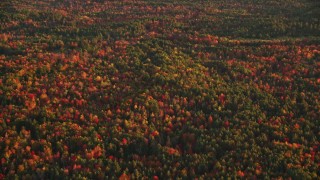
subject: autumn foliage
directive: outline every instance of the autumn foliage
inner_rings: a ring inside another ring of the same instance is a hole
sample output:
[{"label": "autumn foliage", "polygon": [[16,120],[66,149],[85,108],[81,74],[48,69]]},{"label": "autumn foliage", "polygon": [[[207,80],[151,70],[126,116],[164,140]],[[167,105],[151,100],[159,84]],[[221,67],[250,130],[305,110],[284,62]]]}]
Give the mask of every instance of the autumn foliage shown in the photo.
[{"label": "autumn foliage", "polygon": [[202,1],[198,0],[165,1],[137,0],[114,1],[110,0],[40,0],[34,1],[12,0],[1,0],[0,6],[0,179],[178,179],[313,179],[319,179],[320,157],[319,153],[320,121],[320,38],[319,7],[315,1],[233,0]]}]

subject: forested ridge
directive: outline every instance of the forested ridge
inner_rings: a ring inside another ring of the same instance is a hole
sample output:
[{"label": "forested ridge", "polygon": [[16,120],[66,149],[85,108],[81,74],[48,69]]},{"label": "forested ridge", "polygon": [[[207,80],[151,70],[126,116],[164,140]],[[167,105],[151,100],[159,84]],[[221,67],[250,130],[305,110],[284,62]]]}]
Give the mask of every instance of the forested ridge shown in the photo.
[{"label": "forested ridge", "polygon": [[228,177],[234,179],[318,179],[320,175],[319,139],[320,135],[320,2],[313,0],[100,0],[39,0],[35,1],[21,0],[1,0],[0,6],[0,179],[198,179],[219,179]]}]

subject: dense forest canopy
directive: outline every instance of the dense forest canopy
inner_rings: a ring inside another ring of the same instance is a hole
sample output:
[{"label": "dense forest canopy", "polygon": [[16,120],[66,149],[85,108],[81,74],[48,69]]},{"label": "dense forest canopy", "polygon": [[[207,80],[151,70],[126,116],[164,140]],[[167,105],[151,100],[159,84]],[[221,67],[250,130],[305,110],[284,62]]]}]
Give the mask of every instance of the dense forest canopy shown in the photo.
[{"label": "dense forest canopy", "polygon": [[0,179],[24,178],[29,179],[171,179],[252,178],[317,179],[320,175],[319,138],[320,134],[320,3],[315,0],[101,0],[0,0]]}]

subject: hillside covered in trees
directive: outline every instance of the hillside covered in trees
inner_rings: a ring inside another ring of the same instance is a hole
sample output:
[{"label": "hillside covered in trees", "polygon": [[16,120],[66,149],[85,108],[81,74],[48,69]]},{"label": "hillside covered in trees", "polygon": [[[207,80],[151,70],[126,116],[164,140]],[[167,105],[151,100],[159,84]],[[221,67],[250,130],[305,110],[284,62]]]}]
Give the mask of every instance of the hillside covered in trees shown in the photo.
[{"label": "hillside covered in trees", "polygon": [[78,0],[0,0],[0,179],[197,179],[219,179],[227,177],[241,179],[320,179],[320,3],[315,0]]}]

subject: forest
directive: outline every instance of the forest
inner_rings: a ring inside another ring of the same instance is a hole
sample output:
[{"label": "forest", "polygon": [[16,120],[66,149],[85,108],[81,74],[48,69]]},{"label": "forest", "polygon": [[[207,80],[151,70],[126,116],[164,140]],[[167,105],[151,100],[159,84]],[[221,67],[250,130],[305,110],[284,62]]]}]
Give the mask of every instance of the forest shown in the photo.
[{"label": "forest", "polygon": [[36,0],[0,0],[0,179],[154,179],[320,179],[320,2],[316,0]]}]

